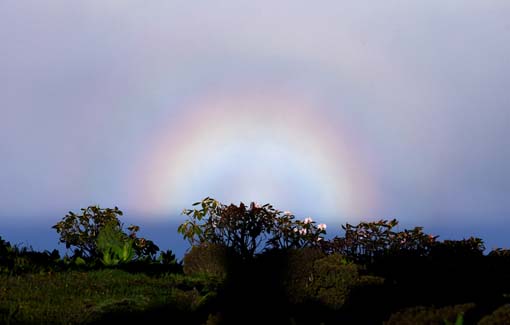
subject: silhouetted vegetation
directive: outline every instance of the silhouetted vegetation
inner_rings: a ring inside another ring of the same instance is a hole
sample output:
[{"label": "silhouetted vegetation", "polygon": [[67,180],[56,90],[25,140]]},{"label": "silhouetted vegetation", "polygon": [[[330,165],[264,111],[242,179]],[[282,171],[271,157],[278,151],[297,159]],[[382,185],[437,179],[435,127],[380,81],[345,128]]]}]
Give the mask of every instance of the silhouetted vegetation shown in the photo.
[{"label": "silhouetted vegetation", "polygon": [[342,234],[326,240],[326,224],[318,224],[310,218],[299,220],[290,212],[279,211],[270,205],[224,205],[210,197],[183,211],[188,218],[179,228],[179,233],[192,244],[182,260],[178,261],[171,250],[161,251],[153,241],[136,236],[139,226],[129,226],[126,231],[119,219],[123,214],[118,208],[104,209],[94,206],[82,209],[80,215],[70,212],[53,227],[71,253],[62,257],[57,250],[38,252],[30,248],[13,246],[0,237],[0,323],[12,324],[39,323],[56,324],[85,323],[91,324],[116,322],[127,323],[247,324],[510,324],[510,250],[499,248],[484,256],[484,240],[472,237],[460,240],[441,240],[418,227],[397,231],[398,220],[383,220],[342,225]]}]

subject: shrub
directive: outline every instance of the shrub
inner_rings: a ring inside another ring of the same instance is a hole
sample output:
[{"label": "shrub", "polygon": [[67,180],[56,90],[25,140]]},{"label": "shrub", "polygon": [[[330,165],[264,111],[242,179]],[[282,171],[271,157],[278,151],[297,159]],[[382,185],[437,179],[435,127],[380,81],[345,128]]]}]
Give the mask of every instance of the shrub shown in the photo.
[{"label": "shrub", "polygon": [[60,254],[57,250],[40,252],[35,251],[31,248],[15,246],[11,247],[10,243],[4,241],[2,242],[0,237],[0,274],[18,275],[26,273],[40,273],[49,272],[61,269],[61,266],[59,262],[60,258]]},{"label": "shrub", "polygon": [[478,324],[481,325],[503,325],[510,324],[510,304],[508,304],[500,307],[493,312],[493,313],[482,318]]},{"label": "shrub", "polygon": [[5,241],[0,235],[0,257],[3,256],[7,253],[11,246],[9,242]]},{"label": "shrub", "polygon": [[319,259],[325,257],[325,254],[320,250],[316,248],[304,248],[300,249],[292,249],[287,251],[287,271],[284,277],[284,287],[289,300],[292,303],[302,303],[309,299],[312,295],[311,280],[313,280],[314,270],[314,262]]},{"label": "shrub", "polygon": [[455,324],[459,318],[462,319],[462,315],[467,311],[475,307],[473,303],[450,306],[440,308],[419,306],[406,309],[395,313],[391,315],[388,321],[384,322],[385,325],[417,324],[430,325],[453,323]]},{"label": "shrub", "polygon": [[[290,303],[304,303],[312,301],[318,302],[332,309],[338,309],[343,306],[352,288],[358,284],[360,279],[358,266],[348,261],[342,256],[338,254],[334,254],[326,256],[318,250],[314,249],[301,249],[291,253],[289,257],[289,269],[287,278],[285,282],[285,287]],[[366,279],[365,282],[370,280]]]},{"label": "shrub", "polygon": [[211,244],[219,244],[229,248],[243,259],[252,259],[256,254],[268,249],[281,248],[315,246],[319,244],[322,235],[326,233],[326,225],[316,225],[312,218],[307,218],[303,221],[294,220],[294,216],[289,212],[278,211],[268,204],[260,206],[252,202],[249,207],[242,203],[238,206],[232,204],[227,206],[211,198],[206,198],[200,202],[192,204],[200,207],[196,209],[186,209],[182,212],[190,218],[179,226],[178,230],[192,245]]},{"label": "shrub", "polygon": [[65,244],[67,248],[75,247],[78,252],[88,257],[99,257],[100,253],[97,251],[96,242],[97,237],[101,228],[108,224],[114,224],[120,227],[121,225],[118,217],[124,214],[116,207],[113,209],[102,209],[97,206],[90,206],[81,210],[82,212],[81,216],[70,211],[63,219],[52,227],[55,229],[60,236],[59,241]]},{"label": "shrub", "polygon": [[220,278],[224,278],[227,276],[228,258],[228,249],[224,246],[216,244],[209,244],[207,245],[193,246],[189,252],[185,254],[183,261],[183,270],[186,275],[198,275],[202,274]]},{"label": "shrub", "polygon": [[8,268],[9,262],[9,254],[12,250],[10,243],[4,240],[0,236],[0,274],[9,272]]},{"label": "shrub", "polygon": [[488,256],[495,257],[510,257],[510,249],[496,248],[489,252]]},{"label": "shrub", "polygon": [[486,250],[482,239],[474,237],[471,237],[467,239],[457,240],[445,240],[441,242],[436,243],[433,248],[431,254],[435,257],[440,257],[449,258],[453,257],[457,258],[474,257],[478,257],[483,256],[483,251]]},{"label": "shrub", "polygon": [[330,253],[339,253],[345,256],[360,262],[370,262],[378,257],[391,255],[395,256],[404,255],[424,256],[428,255],[435,244],[438,236],[434,236],[425,234],[422,227],[416,227],[410,230],[406,230],[399,232],[392,231],[398,225],[398,221],[394,219],[392,220],[381,220],[373,222],[362,222],[357,225],[346,224],[341,226],[345,233],[344,237],[336,237],[322,244],[324,250]]},{"label": "shrub", "polygon": [[124,214],[118,207],[102,209],[98,206],[90,206],[81,210],[82,214],[76,214],[70,211],[63,219],[52,227],[56,230],[60,237],[59,241],[65,244],[67,249],[74,247],[76,256],[87,258],[99,259],[103,257],[103,251],[100,251],[97,246],[97,240],[101,229],[108,225],[110,225],[123,233],[123,236],[129,236],[134,242],[134,248],[137,259],[153,258],[159,249],[152,241],[137,237],[135,232],[139,231],[139,227],[132,225],[128,227],[129,235],[124,232],[122,223],[117,219]]},{"label": "shrub", "polygon": [[359,279],[358,266],[351,262],[349,262],[342,256],[338,254],[333,254],[314,262],[314,276],[312,280],[312,292],[317,300],[325,305],[334,309],[338,309],[343,306],[352,288],[358,283]]}]

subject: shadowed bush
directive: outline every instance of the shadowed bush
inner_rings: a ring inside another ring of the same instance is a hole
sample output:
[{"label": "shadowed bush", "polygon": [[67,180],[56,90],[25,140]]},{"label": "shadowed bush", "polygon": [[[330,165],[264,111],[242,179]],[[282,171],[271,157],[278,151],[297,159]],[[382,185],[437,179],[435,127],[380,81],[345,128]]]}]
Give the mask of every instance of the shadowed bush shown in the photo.
[{"label": "shadowed bush", "polygon": [[391,315],[388,321],[384,322],[385,325],[413,325],[417,324],[424,325],[441,325],[450,323],[455,324],[458,319],[459,315],[463,315],[467,311],[475,307],[473,303],[450,306],[440,308],[419,306],[406,309],[395,313]]},{"label": "shadowed bush", "polygon": [[288,263],[284,277],[283,283],[289,302],[294,303],[302,303],[309,299],[312,295],[312,288],[311,283],[314,277],[314,262],[326,256],[320,249],[312,248],[304,248],[302,249],[294,249],[287,252]]},{"label": "shadowed bush", "polygon": [[347,299],[352,288],[359,284],[361,278],[359,274],[358,266],[351,262],[348,262],[341,254],[333,254],[326,256],[318,250],[310,248],[293,251],[289,254],[289,260],[287,278],[284,285],[290,302],[296,304],[310,302],[316,302],[332,309],[337,309],[341,308]]},{"label": "shadowed bush", "polygon": [[65,266],[60,263],[60,255],[57,250],[40,252],[35,251],[31,248],[24,247],[10,246],[11,244],[0,239],[0,275],[18,275],[28,273],[43,273],[63,270]]},{"label": "shadowed bush", "polygon": [[226,278],[228,271],[228,267],[229,257],[228,250],[225,246],[214,244],[206,244],[208,245],[193,246],[189,252],[185,254],[183,261],[183,269],[185,274],[190,275],[194,275],[203,274],[220,278]]},{"label": "shadowed bush", "polygon": [[494,311],[493,313],[484,317],[480,320],[479,325],[503,325],[510,324],[510,304],[509,304],[502,306]]}]

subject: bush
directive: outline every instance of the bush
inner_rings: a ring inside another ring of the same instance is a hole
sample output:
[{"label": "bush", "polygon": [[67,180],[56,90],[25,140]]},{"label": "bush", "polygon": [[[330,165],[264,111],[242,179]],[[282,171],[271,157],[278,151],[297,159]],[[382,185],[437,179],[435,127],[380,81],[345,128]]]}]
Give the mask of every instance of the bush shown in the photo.
[{"label": "bush", "polygon": [[446,258],[462,258],[479,257],[483,256],[483,251],[486,250],[482,239],[474,237],[471,237],[467,239],[457,240],[445,240],[441,242],[436,243],[431,251],[431,255],[435,257]]},{"label": "bush", "polygon": [[291,303],[302,303],[309,299],[312,295],[311,288],[311,279],[313,279],[314,269],[314,262],[326,256],[321,250],[314,248],[303,248],[301,249],[292,249],[287,251],[287,257],[288,263],[286,267],[287,271],[284,277],[284,287],[287,294],[288,298]]},{"label": "bush", "polygon": [[343,306],[352,288],[358,283],[359,279],[358,266],[351,262],[349,262],[342,256],[338,254],[333,254],[314,262],[314,276],[312,280],[312,293],[318,301],[331,308],[338,309]]},{"label": "bush", "polygon": [[221,278],[225,278],[227,275],[228,261],[229,263],[228,254],[228,250],[225,246],[213,244],[209,244],[207,245],[193,246],[189,252],[185,254],[183,261],[183,270],[186,275],[199,275],[201,274]]},{"label": "bush", "polygon": [[406,309],[395,313],[391,315],[388,321],[384,322],[385,325],[398,325],[407,324],[412,325],[416,324],[425,325],[435,325],[452,323],[455,324],[460,317],[467,311],[475,307],[473,303],[450,306],[440,308],[419,306]]},{"label": "bush", "polygon": [[108,208],[102,209],[98,206],[90,206],[81,210],[82,214],[76,214],[70,211],[63,219],[52,227],[56,230],[60,237],[59,241],[65,244],[68,249],[74,246],[75,250],[74,255],[86,258],[97,259],[103,258],[104,254],[104,250],[98,249],[97,242],[98,237],[101,230],[108,225],[121,232],[123,237],[133,239],[133,247],[135,251],[137,259],[152,259],[159,249],[153,242],[144,238],[137,237],[136,234],[140,228],[134,225],[128,226],[129,234],[123,232],[123,226],[118,218],[124,213],[116,207],[112,209]]},{"label": "bush", "polygon": [[289,258],[289,271],[285,286],[289,299],[290,303],[304,303],[314,301],[333,309],[338,309],[342,307],[347,299],[352,288],[358,284],[360,280],[358,266],[346,260],[342,255],[336,254],[325,256],[320,251],[311,249],[302,249],[292,253]]},{"label": "bush", "polygon": [[178,230],[192,245],[213,244],[219,244],[229,248],[242,259],[253,259],[257,253],[276,248],[297,248],[309,246],[318,246],[323,239],[321,235],[325,234],[326,225],[322,224],[318,225],[309,217],[302,221],[294,220],[292,213],[279,211],[268,204],[260,206],[252,202],[249,207],[242,203],[238,206],[232,204],[227,206],[211,198],[206,198],[200,202],[192,204],[200,208],[186,209],[182,212],[190,218],[179,226]]},{"label": "bush", "polygon": [[391,220],[381,220],[373,222],[362,222],[357,225],[346,224],[341,226],[345,233],[344,237],[336,237],[322,244],[324,250],[329,253],[339,253],[360,263],[373,262],[375,258],[386,256],[427,256],[436,242],[437,236],[428,235],[424,233],[422,227],[416,227],[412,229],[398,232],[392,231],[398,224],[397,219]]},{"label": "bush", "polygon": [[15,246],[11,247],[10,243],[4,241],[0,239],[0,274],[13,275],[18,275],[26,273],[42,273],[60,270],[62,266],[60,262],[60,255],[57,250],[40,252],[35,251],[31,248]]},{"label": "bush", "polygon": [[478,324],[481,325],[503,325],[510,324],[510,304],[509,304],[501,306],[497,309],[490,315],[488,315],[482,318]]},{"label": "bush", "polygon": [[491,250],[488,256],[495,257],[510,257],[510,249],[496,248],[492,250]]}]

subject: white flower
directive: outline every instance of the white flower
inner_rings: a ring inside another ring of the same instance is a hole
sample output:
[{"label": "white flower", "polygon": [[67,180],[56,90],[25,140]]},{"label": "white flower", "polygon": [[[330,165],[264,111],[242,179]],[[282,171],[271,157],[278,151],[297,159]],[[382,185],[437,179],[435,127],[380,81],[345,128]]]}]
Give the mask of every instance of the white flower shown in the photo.
[{"label": "white flower", "polygon": [[254,207],[258,209],[262,207],[257,203],[254,203]]},{"label": "white flower", "polygon": [[306,235],[307,231],[306,229],[300,229],[299,232],[301,235]]},{"label": "white flower", "polygon": [[322,231],[326,230],[327,226],[326,224],[320,224],[316,227],[318,227],[318,229]]},{"label": "white flower", "polygon": [[304,219],[304,224],[308,224],[313,222],[312,218],[308,217]]},{"label": "white flower", "polygon": [[323,238],[322,237],[318,237],[317,240],[317,242],[319,242],[323,240]]},{"label": "white flower", "polygon": [[293,232],[296,232],[294,233],[298,232],[298,228],[293,228]]},{"label": "white flower", "polygon": [[285,216],[289,216],[292,215],[292,212],[288,211],[285,211],[284,214]]}]

